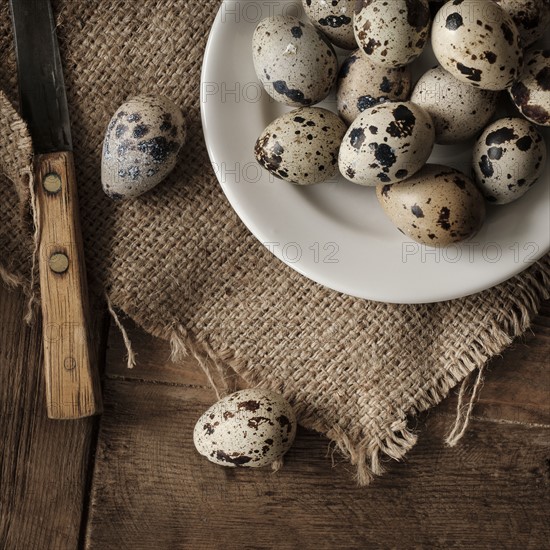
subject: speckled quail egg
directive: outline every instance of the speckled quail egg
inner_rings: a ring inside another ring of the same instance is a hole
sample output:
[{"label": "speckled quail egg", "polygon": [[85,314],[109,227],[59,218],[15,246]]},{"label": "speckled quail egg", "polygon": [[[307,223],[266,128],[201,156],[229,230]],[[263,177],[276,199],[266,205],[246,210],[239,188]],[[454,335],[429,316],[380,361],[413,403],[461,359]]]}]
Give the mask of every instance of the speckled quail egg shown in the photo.
[{"label": "speckled quail egg", "polygon": [[543,172],[547,156],[547,150],[543,137],[530,122],[520,118],[506,118],[497,121],[487,128],[476,143],[473,155],[473,170],[479,187],[489,202],[496,204],[506,204],[518,199],[526,193],[536,182]]},{"label": "speckled quail egg", "polygon": [[323,182],[335,175],[338,170],[337,159],[341,141],[346,131],[346,126],[338,116],[330,111],[315,107],[305,107],[285,114],[273,121],[258,138],[255,147],[255,156],[259,164],[276,177],[298,185],[309,185]]},{"label": "speckled quail egg", "polygon": [[408,102],[387,102],[368,109],[359,115],[351,125],[343,139],[339,154],[339,170],[345,178],[354,183],[367,186],[374,186],[397,183],[413,175],[422,167],[429,157],[434,145],[435,131],[430,116],[418,105]]},{"label": "speckled quail egg", "polygon": [[353,26],[353,19],[355,0],[302,0],[303,6],[306,13],[313,25],[318,29],[335,45],[344,49],[351,50],[357,48]]},{"label": "speckled quail egg", "polygon": [[510,94],[515,104],[522,114],[529,120],[537,124],[544,126],[550,126],[550,50],[536,50],[527,54],[525,62],[524,69],[520,78],[510,89]]},{"label": "speckled quail egg", "polygon": [[445,166],[428,164],[414,176],[398,185],[388,185],[377,188],[377,197],[385,212],[401,232],[422,244],[430,246],[445,246],[463,241],[474,236],[482,226],[486,215],[485,203],[481,194],[472,181],[459,171]]},{"label": "speckled quail egg", "polygon": [[333,47],[324,36],[310,24],[305,24],[294,17],[286,16],[277,16],[264,19],[258,25],[253,36],[253,60],[256,73],[261,83],[269,95],[279,102],[296,107],[310,106],[323,100],[328,96],[337,78],[338,62]]},{"label": "speckled quail egg", "polygon": [[160,96],[142,96],[132,98],[124,103],[115,113],[109,122],[103,144],[101,178],[104,191],[108,196],[116,200],[137,197],[157,186],[175,167],[179,152],[186,139],[186,123],[181,110],[170,99]]},{"label": "speckled quail egg", "polygon": [[490,0],[452,0],[444,5],[436,15],[432,28],[432,46],[436,57],[443,68],[448,71],[457,79],[473,86],[495,91],[502,90],[510,86],[520,73],[522,62],[522,52],[519,41],[519,33],[511,17],[499,6]]},{"label": "speckled quail egg", "polygon": [[297,425],[295,414],[287,400],[279,394],[271,391],[259,389],[250,389],[234,393],[217,402],[204,413],[195,425],[193,437],[196,450],[213,463],[228,467],[264,467],[281,458],[289,449],[294,441]]},{"label": "speckled quail egg", "polygon": [[436,144],[452,144],[467,140],[473,137],[485,127],[496,111],[497,103],[497,92],[479,89],[459,81],[441,67],[437,67],[426,72],[419,80],[411,96],[411,101],[423,107],[430,115],[434,123],[436,134]]},{"label": "speckled quail egg", "polygon": [[493,0],[498,4],[511,16],[515,23],[520,34],[522,45],[524,48],[529,46],[543,36],[547,29],[550,23],[550,0]]},{"label": "speckled quail egg", "polygon": [[362,111],[386,100],[401,101],[408,99],[410,93],[412,77],[410,67],[388,68],[373,64],[368,57],[363,55],[358,49],[344,61],[339,72],[337,87],[337,106],[340,116],[350,125]]},{"label": "speckled quail egg", "polygon": [[420,56],[426,45],[428,38],[431,19],[427,0],[358,0],[356,4],[354,22],[355,35],[358,45],[373,63],[392,68],[407,65]]}]

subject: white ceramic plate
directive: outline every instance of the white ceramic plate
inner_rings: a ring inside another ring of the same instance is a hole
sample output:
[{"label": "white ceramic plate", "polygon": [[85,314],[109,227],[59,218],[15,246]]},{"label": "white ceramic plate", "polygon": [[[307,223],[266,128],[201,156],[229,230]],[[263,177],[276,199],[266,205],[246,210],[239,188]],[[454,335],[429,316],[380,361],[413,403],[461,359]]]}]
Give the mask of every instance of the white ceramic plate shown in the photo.
[{"label": "white ceramic plate", "polygon": [[[202,118],[209,155],[222,188],[234,209],[253,234],[280,259],[305,276],[332,289],[361,298],[394,303],[426,303],[454,299],[481,291],[505,281],[528,267],[550,250],[550,161],[541,180],[520,200],[510,205],[490,208],[487,222],[481,232],[470,242],[445,248],[429,248],[417,244],[402,235],[384,215],[376,199],[375,190],[354,185],[341,178],[315,186],[303,188],[275,179],[257,165],[253,152],[256,139],[270,122],[290,109],[273,101],[263,92],[254,72],[251,43],[254,28],[262,18],[279,14],[294,15],[306,20],[299,1],[283,0],[273,1],[225,0],[213,25],[204,60],[201,87]],[[472,143],[458,146],[437,146],[429,162],[448,165],[469,174]],[[415,65],[416,78],[435,63],[432,52],[427,50]],[[319,106],[335,110],[335,99],[331,97]],[[546,140],[550,146],[550,130],[544,129]]]}]

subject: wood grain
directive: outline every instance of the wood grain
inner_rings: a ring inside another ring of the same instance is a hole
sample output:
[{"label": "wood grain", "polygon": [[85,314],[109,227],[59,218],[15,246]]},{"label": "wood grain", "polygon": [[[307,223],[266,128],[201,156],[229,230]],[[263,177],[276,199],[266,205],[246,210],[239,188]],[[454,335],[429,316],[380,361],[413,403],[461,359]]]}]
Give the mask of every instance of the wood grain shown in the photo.
[{"label": "wood grain", "polygon": [[192,443],[193,424],[215,398],[199,368],[190,361],[180,366],[170,362],[168,344],[147,336],[125,319],[139,359],[135,370],[126,370],[125,349],[116,328],[111,329],[107,362],[106,408],[101,427],[86,543],[88,550],[100,550],[110,545],[121,548],[259,549],[264,548],[458,548],[541,549],[547,547],[550,531],[547,498],[550,481],[550,432],[548,428],[550,380],[547,371],[550,348],[550,303],[546,303],[531,332],[492,363],[467,436],[451,450],[442,445],[454,417],[455,397],[413,422],[420,435],[419,442],[403,463],[387,462],[388,474],[362,490],[353,481],[353,468],[331,450],[328,440],[302,428],[281,472],[222,469],[207,462],[195,452]]},{"label": "wood grain", "polygon": [[[501,356],[494,358],[488,366],[485,383],[475,410],[476,417],[499,421],[550,425],[550,377],[547,372],[550,365],[550,301],[544,304],[539,315],[534,320],[532,329],[519,339]],[[120,334],[115,326],[111,325],[109,340],[109,350],[106,371],[110,377],[187,386],[199,386],[208,387],[207,379],[192,357],[181,364],[174,364],[170,359],[170,349],[166,342],[152,337],[141,330],[130,320],[123,318],[137,356],[137,367],[131,370],[126,368],[126,351]],[[438,412],[453,415],[457,399],[453,397],[441,405]]]},{"label": "wood grain", "polygon": [[[138,353],[138,367],[131,372],[126,369],[125,351],[115,327],[110,334],[104,417],[67,422],[49,421],[45,413],[43,376],[40,370],[40,326],[28,330],[21,321],[25,305],[21,295],[0,291],[0,549],[72,549],[84,544],[89,550],[122,549],[147,549],[380,548],[546,549],[550,535],[547,495],[550,484],[550,433],[547,427],[549,378],[546,370],[550,353],[550,309],[547,303],[529,335],[492,363],[474,419],[464,440],[454,449],[445,448],[442,442],[452,420],[452,399],[415,422],[420,442],[403,463],[387,462],[388,474],[362,490],[353,482],[353,468],[334,452],[334,468],[328,440],[302,428],[281,472],[222,469],[202,459],[191,446],[194,422],[216,398],[193,360],[181,365],[170,363],[168,345],[131,328],[132,342]],[[94,425],[102,421],[93,468]],[[91,501],[85,491],[94,470]]]},{"label": "wood grain", "polygon": [[[26,312],[26,301],[19,292],[9,292],[0,283],[0,548],[8,550],[75,550],[79,540],[90,468],[90,457],[97,419],[87,419],[65,422],[48,420],[46,410],[44,376],[42,365],[41,323],[29,328],[22,320]],[[103,334],[103,312],[94,310],[95,334]],[[99,343],[94,339],[94,347]]]},{"label": "wood grain", "polygon": [[335,453],[336,466],[332,468],[327,440],[311,432],[301,430],[281,472],[224,469],[208,462],[197,454],[192,443],[192,428],[207,404],[181,387],[118,380],[109,382],[105,395],[106,410],[101,426],[86,547],[91,550],[110,548],[146,549],[341,548],[523,548],[542,549],[550,533],[546,503],[549,481],[547,429],[475,421],[459,448],[445,449],[442,442],[449,421],[436,413],[418,425],[423,434],[419,444],[402,464],[388,463],[389,473],[367,488],[359,489],[352,480],[353,469]]},{"label": "wood grain", "polygon": [[39,264],[43,325],[44,359],[48,416],[54,419],[74,419],[101,413],[101,403],[98,373],[90,348],[89,306],[82,238],[80,228],[76,181],[72,153],[59,152],[38,156],[36,160],[36,189],[40,230]]}]

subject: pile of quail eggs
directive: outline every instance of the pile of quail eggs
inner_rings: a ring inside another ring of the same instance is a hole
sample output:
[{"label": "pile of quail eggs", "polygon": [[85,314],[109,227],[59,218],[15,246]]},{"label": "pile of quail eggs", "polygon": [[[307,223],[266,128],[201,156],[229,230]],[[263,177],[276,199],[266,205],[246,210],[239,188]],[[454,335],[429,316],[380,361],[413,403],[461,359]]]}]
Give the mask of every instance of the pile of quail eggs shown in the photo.
[{"label": "pile of quail eggs", "polygon": [[[550,21],[550,0],[452,0],[448,2],[419,0],[302,0],[309,23],[290,16],[274,16],[259,22],[253,37],[253,61],[258,78],[268,94],[277,101],[294,108],[268,125],[255,144],[255,156],[260,165],[278,178],[299,185],[319,184],[339,174],[356,185],[376,187],[377,197],[386,214],[400,230],[420,244],[445,246],[473,237],[485,223],[486,203],[507,204],[523,196],[543,174],[548,150],[538,126],[550,126],[550,51],[530,48],[546,32]],[[435,145],[452,145],[473,141],[471,177],[447,166],[427,164]],[[439,65],[428,70],[414,86],[411,67],[430,43]],[[336,90],[337,113],[315,106]],[[495,121],[495,112],[508,101],[512,115]],[[353,51],[340,63],[334,46]]]}]

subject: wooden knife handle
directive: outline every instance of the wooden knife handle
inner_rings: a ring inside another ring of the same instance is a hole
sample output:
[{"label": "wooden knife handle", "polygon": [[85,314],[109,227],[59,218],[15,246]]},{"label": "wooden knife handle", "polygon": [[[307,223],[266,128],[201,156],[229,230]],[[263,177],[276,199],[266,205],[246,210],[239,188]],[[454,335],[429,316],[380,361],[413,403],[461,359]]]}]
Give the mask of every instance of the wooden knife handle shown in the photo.
[{"label": "wooden knife handle", "polygon": [[40,281],[43,324],[44,355],[48,417],[54,419],[74,419],[99,414],[102,409],[100,392],[99,373],[93,362],[91,348],[88,296],[82,238],[80,227],[75,172],[72,152],[61,152],[37,156],[35,166],[35,184],[40,231],[39,256]]}]

